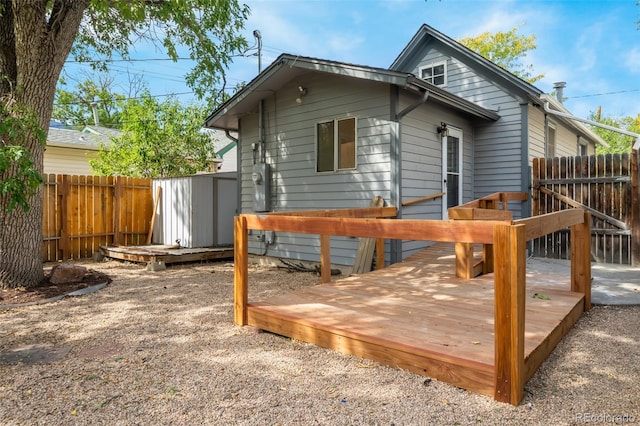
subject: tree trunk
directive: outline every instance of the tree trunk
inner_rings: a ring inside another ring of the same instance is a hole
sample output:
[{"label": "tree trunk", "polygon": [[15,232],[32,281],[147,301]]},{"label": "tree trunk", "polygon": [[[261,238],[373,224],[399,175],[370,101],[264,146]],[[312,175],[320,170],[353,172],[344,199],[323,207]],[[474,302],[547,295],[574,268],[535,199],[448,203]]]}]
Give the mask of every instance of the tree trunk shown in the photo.
[{"label": "tree trunk", "polygon": [[[47,1],[33,1],[27,2],[2,0],[0,6],[4,7],[0,19],[4,31],[0,30],[0,75],[4,75],[11,84],[0,86],[0,101],[5,101],[4,96],[11,95],[18,103],[27,107],[36,115],[39,126],[48,131],[57,81],[78,30],[88,0],[56,0],[49,11],[46,7]],[[14,288],[19,286],[30,287],[35,285],[43,278],[42,259],[43,236],[42,225],[43,201],[41,188],[29,200],[30,209],[25,212],[19,207],[7,213],[8,198],[0,195],[0,287]],[[44,149],[35,136],[29,135],[22,144],[31,152],[37,168],[42,173]],[[9,170],[1,179],[16,170]],[[8,137],[7,145],[13,141]]]}]

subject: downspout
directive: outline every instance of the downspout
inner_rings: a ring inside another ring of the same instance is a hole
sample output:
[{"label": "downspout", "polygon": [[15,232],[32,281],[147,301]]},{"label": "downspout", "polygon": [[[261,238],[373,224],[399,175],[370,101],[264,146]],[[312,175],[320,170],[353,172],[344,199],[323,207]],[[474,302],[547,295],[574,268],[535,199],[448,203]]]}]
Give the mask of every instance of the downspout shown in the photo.
[{"label": "downspout", "polygon": [[[429,96],[429,91],[425,90],[419,100],[403,109],[402,111],[396,112],[399,105],[399,91],[398,86],[392,85],[390,98],[392,107],[391,116],[392,122],[396,123],[395,129],[391,131],[391,181],[392,196],[395,194],[393,201],[397,207],[397,218],[402,219],[402,188],[401,184],[402,176],[402,141],[401,120],[409,113],[425,103]],[[392,264],[402,261],[402,242],[398,240],[392,240],[390,244],[390,260]]]},{"label": "downspout", "polygon": [[569,119],[581,122],[612,131],[629,136],[636,138],[636,140],[633,146],[633,149],[636,150],[640,148],[640,134],[621,129],[594,121],[573,116],[573,115],[564,113],[554,110],[549,107],[549,102],[545,100],[544,105],[544,111],[550,114]]},{"label": "downspout", "polygon": [[264,101],[262,98],[259,103],[258,120],[258,141],[260,149],[259,155],[260,157],[260,163],[266,163],[266,156],[264,136]]}]

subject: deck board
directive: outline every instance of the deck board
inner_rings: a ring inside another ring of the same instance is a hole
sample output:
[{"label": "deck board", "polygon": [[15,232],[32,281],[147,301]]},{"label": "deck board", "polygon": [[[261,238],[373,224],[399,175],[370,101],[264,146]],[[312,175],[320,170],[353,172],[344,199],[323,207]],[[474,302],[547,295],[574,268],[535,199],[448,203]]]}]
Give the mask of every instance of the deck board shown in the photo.
[{"label": "deck board", "polygon": [[[388,268],[346,278],[329,283],[309,287],[248,305],[248,321],[250,325],[269,331],[433,377],[481,393],[494,396],[494,276],[490,274],[464,281],[455,276],[455,261],[452,244],[438,244],[419,252],[402,262]],[[525,326],[525,349],[526,375],[528,379],[582,313],[583,294],[570,292],[570,276],[527,271]],[[544,295],[547,299],[533,297],[535,293]]]}]

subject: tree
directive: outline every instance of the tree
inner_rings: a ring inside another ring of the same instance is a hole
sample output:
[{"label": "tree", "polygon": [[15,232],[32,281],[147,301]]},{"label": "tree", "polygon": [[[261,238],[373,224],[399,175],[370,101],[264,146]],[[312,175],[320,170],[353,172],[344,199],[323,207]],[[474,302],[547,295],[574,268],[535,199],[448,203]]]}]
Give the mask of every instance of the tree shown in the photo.
[{"label": "tree", "polygon": [[[592,129],[605,141],[610,145],[607,147],[597,146],[597,154],[618,153],[630,152],[631,148],[635,141],[633,137],[599,127],[593,126]],[[635,133],[640,134],[640,113],[636,118],[630,117],[615,118],[611,117],[599,117],[598,114],[592,114],[588,119],[610,126],[629,131]]]},{"label": "tree", "polygon": [[516,34],[520,27],[516,27],[506,32],[498,32],[494,33],[486,32],[474,37],[467,37],[459,40],[459,42],[502,68],[507,70],[522,79],[532,84],[545,76],[543,75],[532,76],[533,69],[533,65],[524,65],[523,61],[528,52],[536,48],[536,35],[526,36]]},{"label": "tree", "polygon": [[[0,142],[3,154],[12,150],[22,153],[17,156],[2,155],[3,161],[8,160],[10,166],[0,168],[0,187],[5,188],[7,182],[19,181],[27,175],[26,193],[22,193],[29,208],[15,208],[15,191],[0,192],[0,287],[35,286],[43,276],[41,259],[42,245],[42,193],[40,189],[28,192],[30,171],[42,172],[44,147],[36,131],[27,123],[34,123],[38,129],[47,129],[51,116],[56,84],[65,61],[72,51],[77,60],[110,59],[114,54],[128,59],[130,45],[134,42],[147,41],[163,47],[170,58],[177,60],[180,46],[186,46],[192,59],[198,61],[185,80],[201,98],[215,99],[212,88],[224,78],[224,70],[231,60],[231,55],[247,46],[246,40],[238,35],[249,13],[248,6],[241,6],[237,0],[61,0],[0,0]],[[26,125],[8,126],[6,122],[22,122]],[[17,135],[14,129],[22,129],[22,136]]]},{"label": "tree", "polygon": [[82,127],[95,124],[94,107],[100,125],[111,128],[120,127],[120,104],[127,98],[138,96],[145,87],[140,75],[130,80],[127,94],[122,90],[116,92],[115,79],[105,71],[92,74],[85,73],[83,81],[78,81],[74,89],[67,90],[69,78],[60,78],[55,97],[52,116],[75,127]]},{"label": "tree", "polygon": [[174,97],[160,102],[145,91],[139,99],[130,99],[125,102],[121,111],[123,133],[121,137],[113,138],[109,146],[101,146],[97,159],[91,161],[91,167],[97,174],[155,178],[187,175],[202,171],[208,171],[215,154],[212,141],[208,134],[201,130],[207,111],[204,107],[196,105],[182,107]]}]

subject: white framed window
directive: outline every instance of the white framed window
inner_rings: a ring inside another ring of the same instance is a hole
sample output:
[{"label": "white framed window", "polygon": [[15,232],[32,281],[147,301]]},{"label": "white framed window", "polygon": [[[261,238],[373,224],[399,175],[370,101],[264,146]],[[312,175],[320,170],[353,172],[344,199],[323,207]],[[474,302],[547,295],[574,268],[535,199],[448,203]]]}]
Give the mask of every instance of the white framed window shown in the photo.
[{"label": "white framed window", "polygon": [[424,80],[437,86],[447,86],[447,61],[441,61],[430,65],[419,67],[419,76]]},{"label": "white framed window", "polygon": [[547,131],[547,137],[545,151],[545,155],[547,158],[551,157],[555,157],[556,151],[556,125],[552,122],[548,122]]},{"label": "white framed window", "polygon": [[357,125],[355,116],[350,118],[338,119],[317,123],[316,130],[316,172],[334,172],[340,170],[356,169],[356,155]]}]

